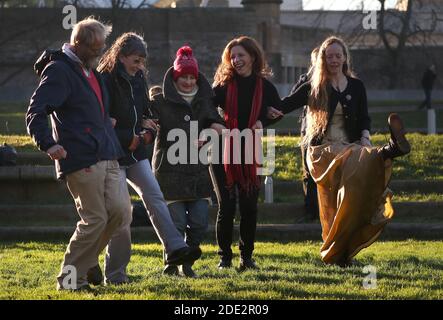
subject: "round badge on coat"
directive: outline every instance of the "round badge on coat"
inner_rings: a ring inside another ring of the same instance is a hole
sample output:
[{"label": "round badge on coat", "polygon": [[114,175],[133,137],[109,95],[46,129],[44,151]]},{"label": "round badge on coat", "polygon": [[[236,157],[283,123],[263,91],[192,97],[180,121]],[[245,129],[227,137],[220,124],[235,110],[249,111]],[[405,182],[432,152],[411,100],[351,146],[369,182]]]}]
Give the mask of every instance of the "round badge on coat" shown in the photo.
[{"label": "round badge on coat", "polygon": [[190,121],[190,119],[191,119],[189,115],[186,115],[184,118],[185,121]]}]

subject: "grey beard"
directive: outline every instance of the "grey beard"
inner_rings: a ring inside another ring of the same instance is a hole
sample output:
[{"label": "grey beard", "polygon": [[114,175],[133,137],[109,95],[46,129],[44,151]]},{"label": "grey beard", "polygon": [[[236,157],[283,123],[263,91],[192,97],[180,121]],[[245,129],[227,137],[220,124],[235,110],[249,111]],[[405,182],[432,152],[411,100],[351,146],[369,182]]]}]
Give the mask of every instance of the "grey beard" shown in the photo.
[{"label": "grey beard", "polygon": [[96,58],[91,59],[86,62],[85,63],[85,67],[89,69],[93,69],[95,70],[98,66],[100,59],[100,57],[96,57]]}]

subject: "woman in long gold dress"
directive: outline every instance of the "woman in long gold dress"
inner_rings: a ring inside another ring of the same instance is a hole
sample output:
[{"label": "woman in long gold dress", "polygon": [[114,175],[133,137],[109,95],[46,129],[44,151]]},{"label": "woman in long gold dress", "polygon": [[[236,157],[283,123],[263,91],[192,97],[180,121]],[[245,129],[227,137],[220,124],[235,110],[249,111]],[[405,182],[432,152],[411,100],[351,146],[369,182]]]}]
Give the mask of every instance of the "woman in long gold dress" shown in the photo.
[{"label": "woman in long gold dress", "polygon": [[372,147],[370,140],[370,119],[368,113],[366,91],[362,81],[355,77],[351,68],[349,51],[344,41],[336,37],[329,37],[321,44],[310,80],[289,96],[283,99],[280,108],[283,112],[273,108],[268,108],[268,117],[273,119],[308,104],[306,137],[303,142],[309,146],[307,161],[309,170],[317,185],[323,244],[321,248],[321,257],[325,263],[346,266],[359,251],[373,243],[378,237],[387,223],[392,219],[394,212],[391,202],[392,192],[387,188],[391,175],[392,159],[410,152],[410,146],[406,138],[402,122],[397,114],[391,114],[388,120],[391,136],[390,142],[382,147]]}]

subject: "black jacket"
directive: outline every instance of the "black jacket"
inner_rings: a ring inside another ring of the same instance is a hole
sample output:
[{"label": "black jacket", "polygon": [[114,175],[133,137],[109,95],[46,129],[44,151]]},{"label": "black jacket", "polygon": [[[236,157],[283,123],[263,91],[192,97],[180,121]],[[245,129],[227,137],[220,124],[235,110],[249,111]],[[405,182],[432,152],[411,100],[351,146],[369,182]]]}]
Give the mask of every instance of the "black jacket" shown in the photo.
[{"label": "black jacket", "polygon": [[[163,86],[163,94],[156,95],[152,104],[154,116],[159,118],[160,130],[156,138],[152,163],[153,170],[166,200],[189,200],[209,197],[211,185],[207,165],[202,164],[199,160],[196,164],[190,164],[190,150],[189,146],[195,138],[191,136],[191,121],[198,121],[198,135],[204,128],[208,128],[213,123],[217,123],[224,124],[212,102],[212,99],[214,94],[210,85],[202,73],[200,73],[197,82],[199,89],[190,106],[179,94],[173,84],[172,73],[172,66],[165,74]],[[173,164],[169,162],[167,157],[169,148],[175,144],[177,140],[173,141],[167,141],[167,135],[174,129],[181,129],[186,133],[187,153],[187,160],[186,164]]]},{"label": "black jacket", "polygon": [[433,86],[435,81],[436,75],[432,70],[428,68],[424,73],[422,79],[422,86],[423,88],[428,90],[432,90]]},{"label": "black jacket", "polygon": [[122,147],[125,153],[125,157],[119,160],[120,165],[125,166],[129,166],[137,162],[148,158],[148,147],[141,142],[134,152],[128,150],[134,135],[138,135],[142,129],[142,123],[143,117],[150,118],[149,102],[146,83],[143,73],[140,70],[136,75],[132,77],[127,74],[122,63],[118,62],[114,71],[110,73],[103,73],[104,80],[110,94],[110,116],[116,119],[115,131]]},{"label": "black jacket", "polygon": [[[236,74],[235,78],[237,82],[238,90],[238,129],[241,130],[247,128],[252,107],[253,96],[254,94],[257,76],[252,74],[248,77],[242,77]],[[280,97],[276,88],[269,80],[263,78],[263,84],[262,105],[258,119],[262,122],[263,128],[273,123],[275,121],[267,119],[267,107],[277,107],[280,102]],[[215,105],[224,111],[227,92],[227,85],[219,85],[214,88],[215,95],[214,102]]]},{"label": "black jacket", "polygon": [[[307,111],[308,107],[305,105],[304,107],[303,105],[303,110],[300,116],[300,120],[301,124],[300,132],[302,137],[306,134],[306,119]],[[291,90],[290,94],[292,94],[302,85],[308,81],[309,81],[308,75],[306,74],[301,74],[298,80]]]},{"label": "black jacket", "polygon": [[[39,149],[46,152],[52,145],[59,144],[67,151],[67,158],[55,161],[57,177],[62,178],[67,174],[90,166],[101,160],[117,160],[124,155],[111,124],[108,105],[109,101],[107,91],[99,73],[93,71],[101,87],[104,110],[103,112],[98,99],[82,71],[80,65],[73,61],[60,51],[49,55],[45,60],[49,63],[40,65],[41,80],[39,85],[32,97],[26,115],[27,130],[37,145]],[[48,127],[48,115],[50,115],[52,130]]]},{"label": "black jacket", "polygon": [[[335,90],[329,85],[327,89],[329,93],[328,114],[328,127],[333,115],[338,102],[342,103],[343,109],[346,135],[347,135],[349,142],[355,142],[360,140],[363,130],[370,130],[370,118],[368,112],[367,99],[366,90],[361,80],[355,78],[347,77],[348,84],[344,91],[340,93]],[[293,93],[289,96],[283,99],[280,108],[284,113],[288,113],[303,106],[308,104],[308,99],[311,88],[310,82],[306,82]],[[308,142],[312,145],[320,145],[324,136],[321,135]]]}]

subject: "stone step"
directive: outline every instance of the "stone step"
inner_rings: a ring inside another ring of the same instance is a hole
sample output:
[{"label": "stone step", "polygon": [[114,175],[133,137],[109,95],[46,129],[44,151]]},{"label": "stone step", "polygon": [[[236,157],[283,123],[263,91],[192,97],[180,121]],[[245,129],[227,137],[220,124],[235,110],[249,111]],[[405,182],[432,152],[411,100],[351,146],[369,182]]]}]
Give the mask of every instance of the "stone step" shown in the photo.
[{"label": "stone step", "polygon": [[[389,188],[393,190],[394,194],[400,192],[410,193],[419,192],[424,194],[427,193],[436,193],[443,194],[443,180],[392,180],[389,185]],[[301,181],[274,181],[274,195],[303,195],[303,187]]]},{"label": "stone step", "polygon": [[[0,224],[12,226],[31,225],[45,226],[50,225],[74,225],[79,219],[74,204],[69,205],[0,205]],[[443,221],[443,202],[405,202],[401,203],[394,203],[395,215],[394,221],[412,221],[416,222]],[[304,216],[303,204],[299,203],[283,203],[265,204],[263,203],[258,206],[259,211],[258,216],[259,222],[274,223],[294,223]],[[211,225],[215,223],[217,214],[218,206],[210,206],[209,211],[209,222]]]},{"label": "stone step", "polygon": [[[32,166],[0,167],[0,203],[5,204],[16,204],[20,203],[37,204],[66,204],[72,201],[71,197],[64,182],[56,180],[55,175],[55,171],[53,166]],[[395,192],[443,193],[443,180],[395,180],[391,182],[390,187]],[[300,181],[274,181],[274,196],[302,196],[302,185]],[[263,197],[264,188],[262,188],[261,194]],[[135,194],[131,188],[131,194]]]},{"label": "stone step", "polygon": [[[321,228],[319,224],[291,224],[287,225],[275,224],[257,225],[256,241],[303,241],[308,240],[317,241],[321,241]],[[71,227],[0,227],[0,241],[27,241],[31,240],[36,241],[55,241],[59,240],[67,242],[75,229],[75,225]],[[380,237],[380,240],[405,240],[409,239],[426,240],[443,240],[443,223],[392,223],[387,225]],[[132,229],[132,238],[134,242],[144,240],[155,241],[159,241],[152,227],[138,227]],[[215,235],[215,230],[212,225],[208,230],[206,240],[214,243]],[[239,230],[238,226],[234,226],[234,236],[237,240]]]}]

